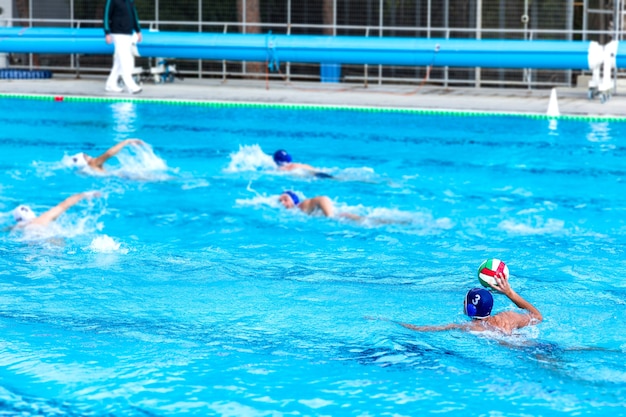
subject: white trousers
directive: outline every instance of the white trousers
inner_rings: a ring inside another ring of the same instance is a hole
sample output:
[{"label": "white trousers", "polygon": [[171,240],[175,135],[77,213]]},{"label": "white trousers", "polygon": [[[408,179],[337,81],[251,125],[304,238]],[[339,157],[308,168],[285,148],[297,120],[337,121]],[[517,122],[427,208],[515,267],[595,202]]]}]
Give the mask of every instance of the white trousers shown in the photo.
[{"label": "white trousers", "polygon": [[120,75],[126,87],[130,92],[136,91],[139,87],[135,82],[132,75],[134,67],[134,56],[132,52],[132,35],[116,34],[111,34],[112,39],[114,46],[114,57],[112,69],[106,83],[106,87],[112,89],[119,88],[118,83]]}]

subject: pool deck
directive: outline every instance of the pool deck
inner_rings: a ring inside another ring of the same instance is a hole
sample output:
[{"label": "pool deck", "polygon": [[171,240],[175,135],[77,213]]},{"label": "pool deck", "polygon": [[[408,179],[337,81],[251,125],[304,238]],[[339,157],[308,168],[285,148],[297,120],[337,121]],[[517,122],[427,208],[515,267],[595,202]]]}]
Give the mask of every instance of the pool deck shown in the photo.
[{"label": "pool deck", "polygon": [[[442,87],[435,86],[375,85],[304,82],[289,82],[278,80],[250,80],[186,79],[164,84],[144,83],[142,93],[135,95],[104,92],[105,77],[78,78],[56,77],[52,79],[44,80],[0,80],[0,94],[19,95],[38,95],[96,97],[112,97],[167,100],[266,103],[342,106],[354,106],[464,111],[473,112],[521,113],[547,114],[551,93],[550,89],[535,90],[517,89]],[[597,98],[589,100],[587,88],[556,88],[556,95],[560,115],[577,116],[626,117],[626,95],[615,94],[604,104]]]}]

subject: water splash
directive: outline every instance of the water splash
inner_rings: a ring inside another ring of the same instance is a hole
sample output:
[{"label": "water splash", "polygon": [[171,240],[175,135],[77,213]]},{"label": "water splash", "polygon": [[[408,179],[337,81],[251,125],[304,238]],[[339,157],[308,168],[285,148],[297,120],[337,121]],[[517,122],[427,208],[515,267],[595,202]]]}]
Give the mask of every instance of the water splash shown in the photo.
[{"label": "water splash", "polygon": [[121,248],[121,243],[115,241],[114,239],[107,235],[102,235],[94,238],[91,242],[88,248],[90,250],[97,253],[110,253],[117,252],[122,253],[126,253],[129,251],[127,249]]},{"label": "water splash", "polygon": [[277,195],[270,195],[270,196],[259,194],[257,193],[254,197],[246,199],[235,199],[236,206],[241,207],[254,207],[259,208],[265,206],[276,208],[280,208],[281,206]]},{"label": "water splash", "polygon": [[224,169],[224,172],[231,173],[253,171],[260,171],[275,170],[276,166],[271,155],[265,154],[259,145],[255,144],[256,145],[248,145],[240,146],[238,151],[230,154],[230,161],[228,167]]},{"label": "water splash", "polygon": [[126,146],[117,156],[120,165],[119,169],[112,171],[113,174],[133,179],[139,179],[156,181],[169,179],[168,168],[166,162],[155,154],[152,148],[149,144],[144,144],[140,146]]}]

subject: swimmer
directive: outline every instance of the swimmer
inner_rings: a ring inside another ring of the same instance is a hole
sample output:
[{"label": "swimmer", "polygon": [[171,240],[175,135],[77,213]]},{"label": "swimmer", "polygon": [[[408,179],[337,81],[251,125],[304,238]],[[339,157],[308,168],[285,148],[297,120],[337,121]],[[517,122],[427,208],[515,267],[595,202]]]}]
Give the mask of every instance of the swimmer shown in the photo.
[{"label": "swimmer", "polygon": [[[319,196],[307,199],[301,201],[297,194],[292,191],[286,190],[279,197],[280,203],[287,209],[297,208],[308,214],[312,214],[317,211],[321,211],[325,217],[335,217],[333,202],[326,196]],[[338,213],[337,217],[347,218],[352,220],[359,221],[364,219],[360,216],[349,213]]]},{"label": "swimmer", "polygon": [[73,195],[67,198],[59,204],[38,216],[34,212],[28,205],[21,205],[13,210],[13,215],[16,222],[15,228],[22,228],[35,225],[42,226],[46,226],[58,218],[62,214],[80,201],[86,198],[99,197],[101,193],[95,192],[81,192]]},{"label": "swimmer", "polygon": [[483,288],[473,288],[466,294],[464,302],[464,313],[469,316],[472,320],[466,323],[455,323],[437,326],[416,326],[408,323],[394,322],[411,330],[427,332],[444,331],[457,329],[471,332],[490,331],[497,331],[509,335],[515,330],[531,325],[536,325],[543,320],[542,314],[534,306],[519,295],[510,287],[507,277],[500,273],[495,276],[496,285],[491,288],[506,295],[517,307],[526,311],[524,314],[513,311],[506,311],[490,316],[493,305],[493,298],[491,293]]},{"label": "swimmer", "polygon": [[139,139],[128,139],[118,143],[99,156],[97,157],[93,157],[81,152],[71,157],[72,164],[78,168],[83,168],[88,167],[97,172],[104,173],[106,170],[103,165],[109,159],[117,154],[127,145],[143,145],[146,143]]},{"label": "swimmer", "polygon": [[331,179],[334,177],[331,175],[323,172],[317,171],[317,169],[310,165],[301,163],[292,162],[292,157],[284,150],[277,150],[273,155],[273,160],[277,165],[279,170],[286,171],[300,170],[305,171],[310,174],[318,178],[326,178]]}]

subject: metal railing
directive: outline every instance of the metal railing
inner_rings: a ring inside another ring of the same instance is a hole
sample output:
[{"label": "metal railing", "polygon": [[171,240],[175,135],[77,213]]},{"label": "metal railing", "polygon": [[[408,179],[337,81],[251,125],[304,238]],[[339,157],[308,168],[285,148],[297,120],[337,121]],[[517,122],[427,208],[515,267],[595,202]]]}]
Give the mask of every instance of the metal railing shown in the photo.
[{"label": "metal railing", "polygon": [[[348,34],[356,36],[403,36],[407,37],[416,36],[434,38],[496,39],[500,38],[533,40],[540,39],[589,39],[593,37],[609,36],[614,39],[622,39],[625,15],[623,0],[616,1],[614,10],[601,12],[613,16],[614,27],[603,30],[589,30],[586,18],[588,13],[600,12],[586,7],[588,0],[584,0],[585,13],[581,30],[562,30],[529,28],[527,24],[522,28],[491,29],[482,27],[480,19],[476,19],[476,27],[466,28],[435,27],[428,18],[426,26],[383,26],[382,12],[377,25],[303,24],[293,23],[289,17],[285,23],[249,23],[234,21],[224,22],[203,22],[200,13],[197,21],[171,21],[158,19],[159,0],[155,0],[155,20],[141,20],[142,26],[149,30],[170,30],[194,32],[245,33],[248,26],[255,26],[263,32],[271,31],[282,34],[331,32],[337,35]],[[426,82],[444,87],[455,86],[489,86],[527,88],[543,88],[559,86],[571,86],[575,83],[573,70],[537,70],[530,68],[524,70],[438,67],[432,68],[422,68],[381,65],[343,65],[341,80],[346,83],[379,84],[411,84],[420,85]],[[186,60],[176,59],[177,70],[183,77],[228,79],[232,78],[267,77],[273,80],[296,81],[320,81],[320,65],[291,62],[284,63],[280,72],[268,72],[264,66],[252,66],[245,62]],[[8,61],[12,68],[45,69],[77,76],[103,76],[110,70],[111,57],[93,55],[47,56],[29,54],[25,56],[12,55]],[[32,0],[29,17],[22,19],[4,19],[6,26],[55,26],[76,28],[101,26],[101,20],[59,19],[40,19],[32,17]],[[149,59],[140,58],[137,62],[138,66],[149,67],[154,63]],[[74,0],[70,0],[70,10],[73,17]],[[431,0],[427,2],[429,17],[432,6]],[[203,3],[199,0],[199,9]],[[333,12],[336,17],[336,8]]]}]

